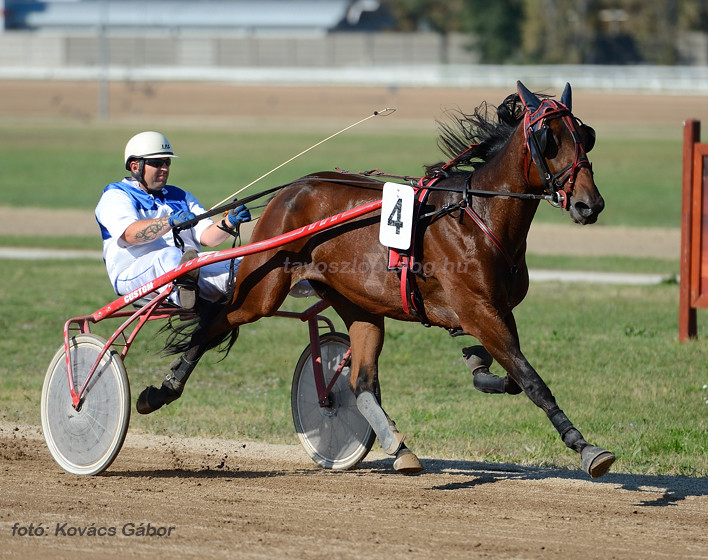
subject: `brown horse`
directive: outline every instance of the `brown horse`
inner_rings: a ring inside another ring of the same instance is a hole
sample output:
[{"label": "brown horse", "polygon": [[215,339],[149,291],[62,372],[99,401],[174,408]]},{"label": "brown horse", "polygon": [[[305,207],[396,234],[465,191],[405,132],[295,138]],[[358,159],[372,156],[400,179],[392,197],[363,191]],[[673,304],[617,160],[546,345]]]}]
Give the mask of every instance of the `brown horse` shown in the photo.
[{"label": "brown horse", "polygon": [[[407,473],[423,469],[403,442],[403,438],[380,406],[378,395],[378,360],[384,341],[384,318],[421,322],[475,337],[482,344],[462,350],[468,366],[474,371],[475,386],[484,392],[517,394],[522,391],[545,412],[567,446],[581,454],[583,468],[592,478],[604,475],[615,459],[609,451],[588,444],[558,406],[550,390],[522,353],[512,310],[526,297],[529,281],[525,257],[527,234],[540,200],[546,199],[566,209],[577,224],[594,223],[605,204],[596,187],[587,154],[594,142],[594,131],[572,115],[571,90],[568,84],[559,102],[533,94],[519,82],[518,93],[508,96],[493,115],[484,103],[471,115],[460,113],[451,124],[442,125],[441,146],[452,161],[427,167],[427,197],[418,196],[414,244],[399,272],[388,270],[389,252],[378,240],[381,211],[368,214],[281,247],[245,257],[238,271],[233,301],[200,323],[173,369],[175,381],[175,400],[202,353],[230,335],[233,344],[237,327],[276,313],[294,284],[307,279],[321,298],[330,303],[346,324],[351,340],[351,382],[358,408],[374,429],[385,451],[397,457],[393,468]],[[381,182],[367,176],[323,171],[300,179],[283,188],[267,203],[250,241],[264,240],[383,197]],[[501,379],[488,371],[493,357],[508,374]]]}]

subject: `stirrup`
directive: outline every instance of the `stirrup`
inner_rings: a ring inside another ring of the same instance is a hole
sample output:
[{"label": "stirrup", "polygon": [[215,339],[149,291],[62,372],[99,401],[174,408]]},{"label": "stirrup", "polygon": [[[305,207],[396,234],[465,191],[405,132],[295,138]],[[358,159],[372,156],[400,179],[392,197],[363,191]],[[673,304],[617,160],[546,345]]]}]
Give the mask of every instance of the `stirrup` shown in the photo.
[{"label": "stirrup", "polygon": [[301,280],[292,286],[289,292],[289,295],[295,298],[305,298],[310,297],[317,296],[317,294],[308,280]]}]

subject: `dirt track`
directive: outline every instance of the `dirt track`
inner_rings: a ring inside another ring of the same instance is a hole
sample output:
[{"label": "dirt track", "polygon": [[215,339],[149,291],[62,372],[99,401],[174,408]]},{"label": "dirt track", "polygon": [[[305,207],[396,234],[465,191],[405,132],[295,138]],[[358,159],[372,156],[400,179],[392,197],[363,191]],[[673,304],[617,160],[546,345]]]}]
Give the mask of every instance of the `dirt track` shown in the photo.
[{"label": "dirt track", "polygon": [[[397,111],[392,121],[385,121],[387,127],[413,120],[429,125],[434,132],[434,119],[441,117],[442,110],[461,108],[468,112],[484,100],[494,105],[514,90],[515,84],[510,83],[508,89],[410,88],[243,86],[232,84],[186,83],[140,83],[127,82],[110,84],[110,118],[114,120],[134,119],[143,123],[166,117],[173,124],[187,119],[201,127],[222,123],[234,124],[251,120],[280,127],[289,122],[361,118],[386,107],[394,107]],[[608,125],[640,127],[647,124],[677,127],[687,118],[708,120],[708,96],[665,95],[575,91],[573,95],[574,107],[584,120],[599,129]],[[79,124],[96,117],[98,109],[98,85],[90,82],[52,82],[0,81],[0,116],[20,118],[61,118],[73,120]],[[547,91],[558,96],[561,92]]]},{"label": "dirt track", "polygon": [[[283,558],[336,558],[345,559],[394,558],[589,559],[708,558],[708,482],[704,480],[611,474],[594,483],[582,473],[460,461],[423,460],[428,473],[410,478],[391,473],[391,460],[379,453],[373,454],[356,470],[339,474],[319,469],[297,446],[275,446],[248,442],[182,439],[130,434],[114,465],[100,477],[81,478],[63,473],[52,460],[37,428],[16,428],[5,424],[0,432],[0,464],[3,489],[0,500],[0,556],[24,558]],[[80,536],[78,532],[92,527],[117,533],[112,536]],[[165,536],[129,536],[123,535],[149,526]],[[44,532],[43,536],[18,536],[31,526]]]},{"label": "dirt track", "polygon": [[[102,477],[82,478],[66,474],[53,462],[38,428],[0,424],[0,556],[24,558],[335,558],[339,559],[398,558],[587,559],[708,558],[708,484],[707,480],[611,474],[594,483],[583,473],[424,458],[425,474],[411,478],[392,474],[390,459],[375,453],[354,472],[334,473],[317,468],[299,447],[262,445],[246,442],[169,438],[130,434],[116,461]],[[119,119],[161,113],[187,118],[268,118],[294,113],[300,118],[362,116],[372,109],[395,103],[405,118],[436,118],[441,106],[469,105],[469,99],[500,101],[499,92],[455,92],[445,100],[434,90],[411,91],[314,89],[277,89],[158,84],[142,87],[124,83],[113,87],[112,115]],[[39,84],[0,81],[1,116],[90,118],[96,91],[84,84]],[[697,98],[662,98],[647,96],[618,106],[605,95],[577,94],[586,120],[610,122],[620,109],[627,120],[640,124],[649,116],[662,124],[680,126],[681,118],[708,116],[708,100]],[[148,526],[166,531],[173,527],[170,536],[123,536],[123,530]],[[115,536],[88,536],[92,529],[115,529]],[[19,536],[31,527],[42,527],[44,536]]]}]

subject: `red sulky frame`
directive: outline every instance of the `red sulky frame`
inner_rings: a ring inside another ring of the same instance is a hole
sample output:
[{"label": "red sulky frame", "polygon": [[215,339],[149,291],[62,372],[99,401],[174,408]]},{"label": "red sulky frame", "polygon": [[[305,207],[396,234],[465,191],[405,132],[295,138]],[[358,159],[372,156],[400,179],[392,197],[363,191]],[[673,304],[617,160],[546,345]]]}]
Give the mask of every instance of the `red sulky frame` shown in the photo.
[{"label": "red sulky frame", "polygon": [[[207,264],[245,256],[278,247],[380,209],[383,201],[376,200],[326,218],[273,238],[230,249],[204,254],[181,265],[126,295],[122,296],[89,315],[71,318],[65,324],[63,330],[67,378],[74,408],[78,410],[84,392],[104,356],[111,346],[121,339],[123,347],[120,356],[124,358],[138,333],[147,321],[166,318],[176,315],[190,314],[177,307],[166,307],[162,305],[173,289],[172,282],[181,275]],[[81,387],[75,386],[71,369],[70,340],[72,332],[90,333],[90,325],[109,318],[122,318],[126,319],[106,342]],[[325,387],[321,367],[318,341],[318,321],[324,321],[330,329],[335,330],[330,320],[318,314],[329,306],[325,301],[319,301],[302,313],[278,312],[275,316],[298,318],[309,325],[313,365],[315,369],[315,380],[320,406],[327,406],[327,397],[346,361],[342,363],[329,385]],[[124,309],[144,296],[164,286],[164,290],[147,304],[134,311]],[[125,330],[137,321],[134,327],[128,334]]]}]

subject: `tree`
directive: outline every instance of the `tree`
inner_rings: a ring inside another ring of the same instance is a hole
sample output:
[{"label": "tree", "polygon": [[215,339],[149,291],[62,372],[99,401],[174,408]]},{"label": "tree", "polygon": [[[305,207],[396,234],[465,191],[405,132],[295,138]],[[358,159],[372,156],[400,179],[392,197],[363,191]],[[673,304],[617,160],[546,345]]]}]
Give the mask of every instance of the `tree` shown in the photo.
[{"label": "tree", "polygon": [[388,6],[397,21],[396,30],[403,31],[431,30],[443,35],[460,29],[459,22],[464,0],[384,0],[384,4]]},{"label": "tree", "polygon": [[519,58],[521,44],[521,29],[523,17],[523,0],[496,0],[492,2],[488,0],[465,0],[462,16],[462,30],[471,33],[474,42],[471,46],[479,52],[482,63],[507,63]]},{"label": "tree", "polygon": [[401,0],[383,0],[397,19],[396,29],[408,31],[426,29],[442,34],[444,41],[451,32],[461,32],[470,34],[470,48],[478,51],[482,61],[488,63],[521,62],[539,64],[675,64],[678,58],[678,39],[680,34],[689,31],[708,31],[708,2],[703,0]]},{"label": "tree", "polygon": [[442,40],[440,55],[443,63],[447,62],[449,33],[460,30],[460,15],[462,11],[463,0],[384,0],[391,12],[398,20],[397,29],[401,31],[431,30],[439,34]]},{"label": "tree", "polygon": [[526,62],[553,64],[576,64],[585,62],[591,52],[596,26],[596,14],[599,0],[523,0],[523,22],[521,28],[523,57]]},{"label": "tree", "polygon": [[708,32],[708,3],[704,0],[679,0],[678,9],[678,28],[682,31],[699,31]]}]

